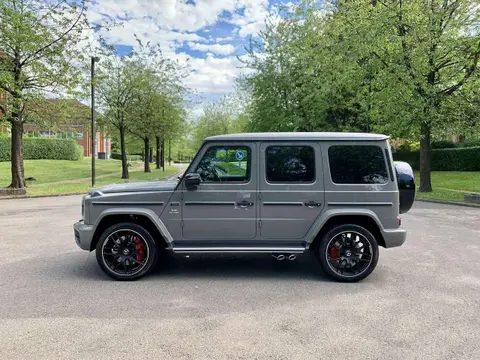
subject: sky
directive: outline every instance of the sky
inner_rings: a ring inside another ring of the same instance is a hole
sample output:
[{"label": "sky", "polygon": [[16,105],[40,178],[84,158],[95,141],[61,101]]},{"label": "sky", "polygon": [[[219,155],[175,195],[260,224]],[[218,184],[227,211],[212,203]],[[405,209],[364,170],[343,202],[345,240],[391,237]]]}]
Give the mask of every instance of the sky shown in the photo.
[{"label": "sky", "polygon": [[259,32],[265,28],[265,20],[269,15],[276,16],[279,6],[292,3],[284,0],[94,0],[89,4],[88,17],[92,23],[99,23],[116,21],[121,22],[122,26],[113,27],[106,31],[101,31],[101,35],[111,44],[115,46],[118,55],[128,54],[136,44],[135,33],[144,43],[149,41],[153,44],[159,44],[165,56],[189,64],[191,72],[184,82],[198,95],[190,113],[195,117],[200,115],[205,104],[232,92],[235,79],[243,72],[247,71],[237,57],[246,54],[245,47],[251,37],[257,37]]}]

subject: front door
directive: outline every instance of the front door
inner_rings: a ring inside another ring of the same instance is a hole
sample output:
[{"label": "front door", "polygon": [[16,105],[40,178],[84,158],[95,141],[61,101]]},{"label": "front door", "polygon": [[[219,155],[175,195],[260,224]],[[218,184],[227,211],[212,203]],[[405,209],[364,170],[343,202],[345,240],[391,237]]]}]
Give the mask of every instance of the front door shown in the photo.
[{"label": "front door", "polygon": [[262,239],[302,240],[310,228],[321,213],[324,207],[324,187],[321,151],[319,144],[296,142],[272,142],[260,144],[261,169],[259,174],[260,222],[260,231]]},{"label": "front door", "polygon": [[257,145],[253,143],[226,144],[216,143],[206,143],[188,171],[200,174],[201,182],[197,189],[189,190],[182,183],[182,233],[184,239],[193,240],[250,240],[256,238],[257,180]]}]

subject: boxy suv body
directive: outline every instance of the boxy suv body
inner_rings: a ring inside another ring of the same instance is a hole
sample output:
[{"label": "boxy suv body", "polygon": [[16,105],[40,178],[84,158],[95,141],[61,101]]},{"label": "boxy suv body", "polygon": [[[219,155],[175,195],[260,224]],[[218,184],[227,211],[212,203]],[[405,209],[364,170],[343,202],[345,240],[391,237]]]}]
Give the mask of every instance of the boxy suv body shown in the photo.
[{"label": "boxy suv body", "polygon": [[117,280],[135,280],[147,274],[165,251],[188,254],[201,253],[270,253],[279,260],[291,259],[309,250],[314,251],[323,270],[330,276],[341,281],[357,281],[369,275],[377,264],[379,253],[378,246],[389,248],[403,245],[407,233],[400,225],[399,214],[409,210],[414,200],[415,186],[412,170],[407,163],[394,163],[387,136],[374,134],[346,133],[263,133],[222,135],[207,138],[186,171],[177,181],[130,183],[108,186],[94,190],[83,198],[81,221],[74,225],[75,239],[80,248],[90,251],[96,250],[98,263],[106,274]]}]

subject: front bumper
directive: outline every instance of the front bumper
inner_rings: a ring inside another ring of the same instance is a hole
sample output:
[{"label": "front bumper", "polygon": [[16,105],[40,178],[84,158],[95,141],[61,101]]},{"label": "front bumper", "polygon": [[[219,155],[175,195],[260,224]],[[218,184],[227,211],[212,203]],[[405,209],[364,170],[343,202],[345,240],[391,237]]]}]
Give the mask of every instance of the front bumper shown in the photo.
[{"label": "front bumper", "polygon": [[406,230],[402,228],[397,228],[399,229],[387,230],[382,230],[382,234],[385,242],[385,247],[388,248],[396,247],[400,246],[405,242],[406,238]]},{"label": "front bumper", "polygon": [[75,240],[77,244],[81,249],[90,251],[93,237],[94,233],[94,229],[92,225],[86,225],[83,220],[80,221],[74,224],[74,232]]}]

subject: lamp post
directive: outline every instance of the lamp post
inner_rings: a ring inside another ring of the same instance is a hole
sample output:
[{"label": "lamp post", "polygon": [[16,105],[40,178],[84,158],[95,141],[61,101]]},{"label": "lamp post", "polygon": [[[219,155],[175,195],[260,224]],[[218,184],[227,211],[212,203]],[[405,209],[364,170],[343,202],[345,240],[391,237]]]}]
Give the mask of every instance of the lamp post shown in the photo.
[{"label": "lamp post", "polygon": [[96,141],[95,118],[95,96],[94,87],[95,67],[95,63],[100,61],[99,57],[93,57],[92,55],[91,60],[91,165],[92,187],[96,186],[95,185],[95,155]]}]

